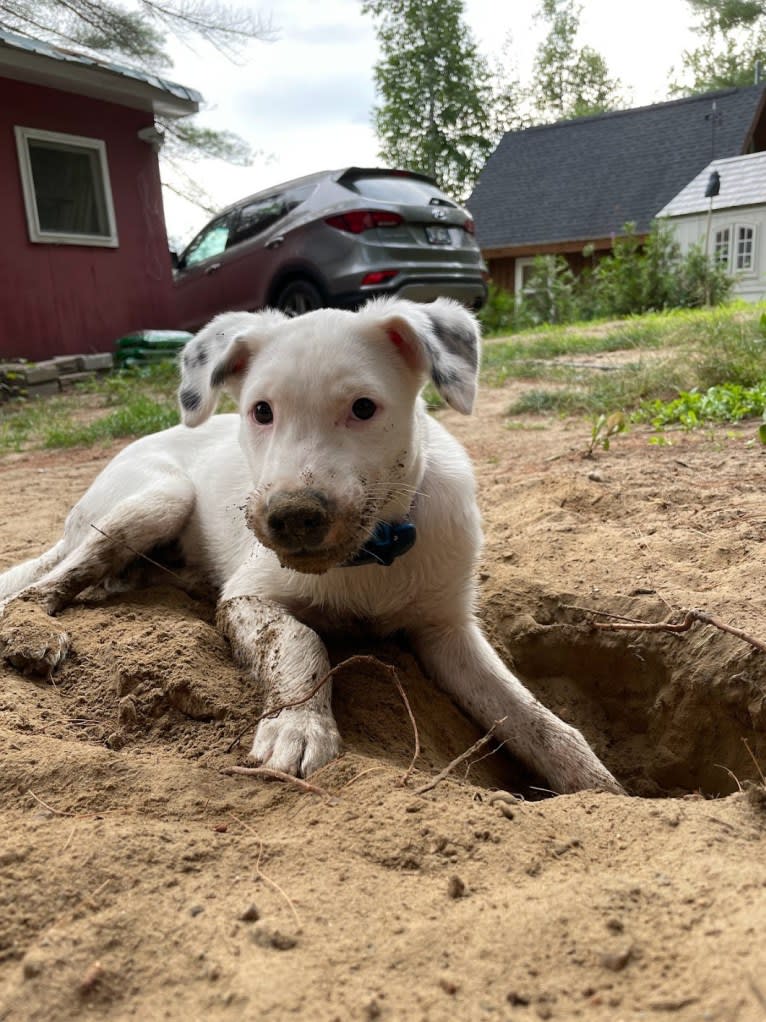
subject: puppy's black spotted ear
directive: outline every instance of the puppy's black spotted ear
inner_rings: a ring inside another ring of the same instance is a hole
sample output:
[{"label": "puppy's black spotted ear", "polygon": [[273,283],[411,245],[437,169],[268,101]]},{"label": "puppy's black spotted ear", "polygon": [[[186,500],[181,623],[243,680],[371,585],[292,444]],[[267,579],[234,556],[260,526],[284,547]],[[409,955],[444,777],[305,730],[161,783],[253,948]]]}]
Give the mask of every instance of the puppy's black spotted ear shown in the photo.
[{"label": "puppy's black spotted ear", "polygon": [[443,297],[433,302],[424,304],[394,299],[377,299],[365,306],[358,315],[378,322],[409,367],[430,377],[437,390],[452,407],[464,414],[470,414],[473,409],[477,389],[480,346],[480,331],[475,317],[457,302]]},{"label": "puppy's black spotted ear", "polygon": [[269,310],[257,314],[238,312],[221,314],[214,319],[185,346],[181,362],[182,372],[178,394],[183,424],[192,427],[199,425],[208,419],[215,410],[223,388],[237,399],[250,360],[262,343],[266,329],[287,319],[278,311]]}]

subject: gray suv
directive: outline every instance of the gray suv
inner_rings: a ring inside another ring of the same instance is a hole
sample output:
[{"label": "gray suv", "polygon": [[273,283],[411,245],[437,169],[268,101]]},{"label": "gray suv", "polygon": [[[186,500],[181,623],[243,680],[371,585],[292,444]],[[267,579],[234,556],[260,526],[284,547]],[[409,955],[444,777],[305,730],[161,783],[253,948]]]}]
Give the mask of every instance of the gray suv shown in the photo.
[{"label": "gray suv", "polygon": [[469,212],[445,195],[430,178],[411,171],[353,168],[310,175],[261,192],[232,205],[213,219],[174,262],[177,326],[194,331],[221,310],[254,310],[269,306],[297,315],[324,306],[354,308],[373,295],[392,294],[421,302],[448,295],[477,310],[486,299],[486,268],[474,236],[474,225]]}]

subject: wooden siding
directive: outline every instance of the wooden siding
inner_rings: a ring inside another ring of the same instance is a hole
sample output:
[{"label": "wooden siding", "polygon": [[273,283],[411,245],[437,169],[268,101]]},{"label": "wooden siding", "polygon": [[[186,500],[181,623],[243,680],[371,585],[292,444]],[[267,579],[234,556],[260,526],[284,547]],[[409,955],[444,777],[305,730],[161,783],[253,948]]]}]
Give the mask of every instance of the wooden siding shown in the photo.
[{"label": "wooden siding", "polygon": [[[37,360],[58,354],[112,350],[116,338],[134,329],[171,327],[172,277],[165,226],[157,158],[150,145],[138,139],[137,131],[154,123],[152,114],[104,102],[0,77],[3,102],[0,106],[0,222],[4,226],[0,251],[0,358],[21,357]],[[14,131],[16,125],[104,140],[106,147],[119,243],[117,248],[56,244],[35,244],[29,240]]]},{"label": "wooden siding", "polygon": [[[519,247],[515,249],[481,250],[487,264],[491,282],[506,291],[515,292],[515,271],[517,259],[548,255],[562,255],[567,261],[574,274],[580,274],[586,265],[590,265],[612,249],[613,241],[612,237],[587,241],[556,243],[538,247],[532,246]],[[587,257],[583,255],[583,249],[587,246],[592,246],[595,254]]]}]

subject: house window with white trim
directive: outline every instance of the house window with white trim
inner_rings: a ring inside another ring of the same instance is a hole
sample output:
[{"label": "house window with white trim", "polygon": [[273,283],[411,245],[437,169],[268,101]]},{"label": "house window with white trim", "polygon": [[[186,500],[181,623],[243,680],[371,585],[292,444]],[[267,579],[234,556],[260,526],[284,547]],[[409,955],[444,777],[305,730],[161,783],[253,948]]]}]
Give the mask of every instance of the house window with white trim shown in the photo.
[{"label": "house window with white trim", "polygon": [[535,265],[535,260],[532,256],[525,258],[518,258],[515,260],[514,275],[514,290],[516,303],[522,300],[529,292],[529,283],[534,273]]},{"label": "house window with white trim", "polygon": [[739,272],[747,272],[754,270],[755,236],[755,227],[748,225],[736,225],[736,238],[734,268]]},{"label": "house window with white trim", "polygon": [[16,126],[15,130],[20,171],[30,240],[36,243],[48,243],[114,247],[118,244],[105,144],[102,140]]},{"label": "house window with white trim", "polygon": [[714,238],[714,246],[713,255],[715,263],[728,269],[730,257],[730,241],[731,235],[729,226],[716,231]]}]

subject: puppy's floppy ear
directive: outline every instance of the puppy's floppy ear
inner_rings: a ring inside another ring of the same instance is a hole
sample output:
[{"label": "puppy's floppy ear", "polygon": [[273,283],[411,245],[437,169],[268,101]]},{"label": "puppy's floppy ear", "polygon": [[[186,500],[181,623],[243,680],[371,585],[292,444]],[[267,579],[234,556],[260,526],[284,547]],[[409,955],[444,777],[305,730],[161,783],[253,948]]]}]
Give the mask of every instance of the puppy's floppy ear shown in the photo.
[{"label": "puppy's floppy ear", "polygon": [[430,303],[423,304],[397,299],[376,299],[363,308],[358,315],[381,327],[407,364],[413,369],[429,376],[437,390],[452,407],[464,414],[471,414],[477,390],[480,343],[480,331],[475,317],[457,302],[446,298],[440,298]]},{"label": "puppy's floppy ear", "polygon": [[182,372],[178,394],[183,424],[194,427],[206,421],[215,410],[223,387],[237,399],[250,360],[260,347],[266,329],[288,319],[281,313],[272,309],[256,314],[240,312],[225,313],[216,317],[185,346],[181,362]]}]

